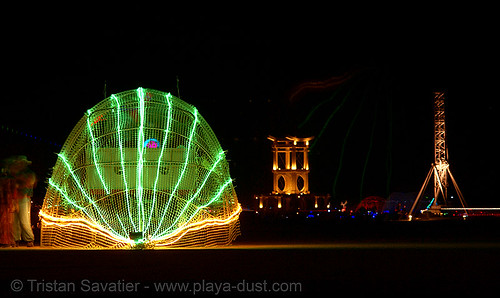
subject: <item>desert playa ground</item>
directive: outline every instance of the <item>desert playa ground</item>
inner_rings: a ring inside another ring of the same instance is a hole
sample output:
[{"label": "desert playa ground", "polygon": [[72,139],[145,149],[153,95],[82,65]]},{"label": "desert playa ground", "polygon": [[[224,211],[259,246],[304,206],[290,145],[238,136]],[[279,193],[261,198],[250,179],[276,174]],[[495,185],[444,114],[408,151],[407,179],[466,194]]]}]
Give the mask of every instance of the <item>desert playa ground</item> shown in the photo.
[{"label": "desert playa ground", "polygon": [[0,249],[0,272],[2,297],[31,296],[65,296],[69,294],[115,296],[145,296],[240,295],[309,295],[315,293],[344,294],[384,294],[399,296],[411,293],[432,294],[485,294],[493,292],[500,277],[500,221],[496,219],[472,219],[465,221],[402,222],[344,222],[260,220],[242,215],[242,235],[231,246],[208,248],[137,250],[101,250],[53,249],[38,246]]}]

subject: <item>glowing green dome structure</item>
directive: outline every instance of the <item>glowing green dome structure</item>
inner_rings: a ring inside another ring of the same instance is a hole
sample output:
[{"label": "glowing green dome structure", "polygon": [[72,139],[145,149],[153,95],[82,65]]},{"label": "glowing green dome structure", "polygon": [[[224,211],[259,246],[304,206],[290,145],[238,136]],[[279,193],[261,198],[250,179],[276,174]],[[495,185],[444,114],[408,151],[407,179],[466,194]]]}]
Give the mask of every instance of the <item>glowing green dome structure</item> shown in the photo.
[{"label": "glowing green dome structure", "polygon": [[207,123],[194,107],[168,93],[141,88],[109,96],[89,110],[76,125],[65,142],[54,167],[40,215],[42,220],[41,246],[93,248],[125,248],[139,245],[148,247],[161,246],[200,246],[228,244],[239,235],[239,214],[241,210],[229,173],[229,167],[217,138]]}]

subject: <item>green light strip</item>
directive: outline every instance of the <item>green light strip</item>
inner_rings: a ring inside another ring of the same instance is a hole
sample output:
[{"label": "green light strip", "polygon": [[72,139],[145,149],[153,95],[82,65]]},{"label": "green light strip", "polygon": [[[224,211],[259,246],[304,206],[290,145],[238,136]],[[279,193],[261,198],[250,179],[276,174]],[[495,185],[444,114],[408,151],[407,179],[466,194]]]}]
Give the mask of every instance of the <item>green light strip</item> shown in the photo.
[{"label": "green light strip", "polygon": [[84,207],[79,206],[76,202],[70,199],[64,190],[62,190],[57,184],[56,185],[50,177],[48,182],[49,184],[49,185],[53,187],[61,194],[62,194],[66,201],[72,205],[76,208],[80,210],[83,210],[84,213],[91,218],[92,218],[86,211]]},{"label": "green light strip", "polygon": [[123,230],[125,236],[126,235],[128,234],[127,231],[124,226],[122,221],[121,220],[119,215],[117,213],[116,215],[118,220]]},{"label": "green light strip", "polygon": [[122,170],[122,174],[126,190],[125,195],[126,193],[126,203],[129,219],[135,231],[136,227],[131,215],[130,202],[129,190],[127,182],[124,161],[124,157],[122,141],[121,133],[120,118],[120,104],[118,98],[113,94],[111,97],[116,101],[117,107],[117,130],[120,152],[121,164]]},{"label": "green light strip", "polygon": [[[49,185],[53,187],[61,194],[62,194],[65,199],[66,200],[72,205],[76,208],[83,211],[88,217],[90,220],[96,224],[98,224],[94,219],[94,217],[89,214],[86,209],[86,208],[80,206],[69,198],[65,191],[63,190],[57,185],[49,178]],[[124,240],[128,240],[129,239],[125,238],[121,235],[115,234],[117,233],[112,233],[108,230],[107,232],[118,239]]]},{"label": "green light strip", "polygon": [[91,139],[92,148],[92,152],[94,163],[96,169],[101,182],[106,192],[106,194],[109,194],[110,193],[105,183],[101,173],[100,168],[98,165],[96,153],[95,144],[95,139],[93,135],[92,130],[89,119],[90,114],[88,114],[87,119],[87,126]]},{"label": "green light strip", "polygon": [[137,94],[139,102],[139,111],[140,123],[137,144],[138,157],[137,174],[136,178],[137,180],[137,190],[136,194],[138,213],[138,226],[140,232],[144,228],[143,223],[145,220],[144,208],[142,195],[143,195],[142,179],[143,169],[143,162],[144,126],[144,109],[145,111],[144,102],[144,92],[142,87],[137,88]]},{"label": "green light strip", "polygon": [[198,189],[196,193],[186,202],[183,208],[176,219],[166,230],[168,230],[178,222],[178,221],[184,213],[191,203],[199,194],[203,188],[212,172],[213,172],[217,165],[222,159],[224,156],[224,152],[220,152],[217,160],[212,167],[205,177],[205,178],[201,185]]},{"label": "green light strip", "polygon": [[171,94],[169,93],[165,96],[168,105],[167,118],[167,126],[165,130],[165,135],[163,141],[162,147],[158,161],[158,165],[157,168],[155,181],[153,191],[153,200],[152,205],[150,209],[147,226],[144,230],[147,231],[149,228],[151,222],[153,210],[155,209],[156,202],[157,186],[160,174],[161,161],[162,161],[165,148],[166,145],[168,140],[168,135],[170,130],[171,120],[172,120],[171,113],[172,108],[171,101]]},{"label": "green light strip", "polygon": [[170,205],[172,197],[173,197],[176,192],[179,185],[184,175],[185,171],[187,167],[192,141],[198,120],[198,113],[196,108],[195,107],[193,113],[194,115],[193,126],[189,137],[188,144],[185,161],[184,164],[183,169],[179,178],[174,188],[169,197],[169,199],[165,208],[162,214],[160,222],[157,227],[154,233],[153,234],[153,238],[156,233],[157,233],[163,222],[167,211]]},{"label": "green light strip", "polygon": [[111,233],[117,235],[119,235],[108,223],[103,216],[99,208],[95,202],[86,192],[75,175],[69,164],[63,155],[59,154],[58,153],[58,158],[59,156],[67,168],[75,182],[76,182],[78,187],[82,193],[87,199],[91,205],[93,205],[98,214],[106,225],[107,226],[107,230]]},{"label": "green light strip", "polygon": [[[203,208],[206,208],[216,200],[219,199],[224,190],[232,181],[232,179],[230,179],[224,183],[215,197],[213,197],[210,201],[205,204],[198,207],[188,220],[186,220],[186,226],[192,218]],[[155,237],[153,237],[153,240],[157,241],[168,237],[169,234],[173,234],[177,233],[178,230],[184,228],[182,227],[179,228],[169,233],[168,229],[165,230],[165,232]]]},{"label": "green light strip", "polygon": [[193,214],[186,222],[189,222],[198,212],[200,210],[207,207],[215,201],[218,200],[227,186],[232,183],[232,179],[228,179],[222,186],[216,196],[206,203],[206,204],[199,206]]}]

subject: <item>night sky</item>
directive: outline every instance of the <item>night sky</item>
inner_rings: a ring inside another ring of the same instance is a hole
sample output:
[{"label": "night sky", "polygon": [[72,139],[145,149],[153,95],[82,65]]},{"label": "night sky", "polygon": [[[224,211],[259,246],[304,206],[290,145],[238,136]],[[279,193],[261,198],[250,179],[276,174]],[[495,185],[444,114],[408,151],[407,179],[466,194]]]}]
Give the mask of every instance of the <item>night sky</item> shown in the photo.
[{"label": "night sky", "polygon": [[447,133],[451,168],[469,206],[499,206],[497,188],[497,104],[500,62],[497,35],[488,17],[472,20],[459,15],[439,17],[432,11],[408,18],[404,14],[394,18],[374,17],[367,19],[355,13],[345,18],[339,11],[331,15],[246,15],[189,17],[159,13],[143,13],[134,21],[134,10],[125,15],[75,16],[69,13],[51,17],[19,17],[17,25],[2,20],[3,49],[8,51],[2,60],[4,77],[2,92],[1,136],[2,158],[12,154],[26,154],[42,181],[37,191],[40,203],[44,194],[44,180],[48,178],[60,147],[50,143],[63,144],[73,127],[88,109],[104,99],[104,82],[107,95],[141,87],[165,91],[177,95],[177,76],[181,99],[195,106],[213,129],[227,155],[239,199],[245,206],[253,195],[272,191],[270,135],[281,137],[288,135],[317,136],[310,154],[311,163],[310,186],[312,192],[335,194],[334,201],[347,200],[354,202],[368,195],[388,196],[391,192],[418,192],[433,159],[433,90],[446,90]]}]

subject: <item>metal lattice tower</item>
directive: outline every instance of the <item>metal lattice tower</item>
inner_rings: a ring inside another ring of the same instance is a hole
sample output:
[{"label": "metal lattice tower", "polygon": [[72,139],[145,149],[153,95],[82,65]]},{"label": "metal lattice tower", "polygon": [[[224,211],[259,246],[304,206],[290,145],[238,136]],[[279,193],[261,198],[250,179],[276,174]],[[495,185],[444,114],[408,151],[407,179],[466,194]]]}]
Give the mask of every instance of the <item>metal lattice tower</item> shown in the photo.
[{"label": "metal lattice tower", "polygon": [[434,92],[434,162],[432,165],[412,207],[409,212],[410,221],[415,208],[427,186],[432,175],[434,176],[434,199],[431,207],[431,211],[440,209],[438,202],[441,196],[445,204],[447,203],[448,187],[448,176],[450,177],[457,193],[465,213],[467,214],[465,201],[461,192],[450,170],[448,160],[448,152],[446,144],[445,111],[445,104],[444,106],[445,97],[444,92]]},{"label": "metal lattice tower", "polygon": [[449,168],[446,143],[445,115],[444,102],[445,98],[443,92],[434,92],[434,145],[435,149],[434,160],[434,167],[436,171],[434,178],[434,205],[437,205],[437,198],[441,194],[446,203],[448,183],[447,174]]}]

